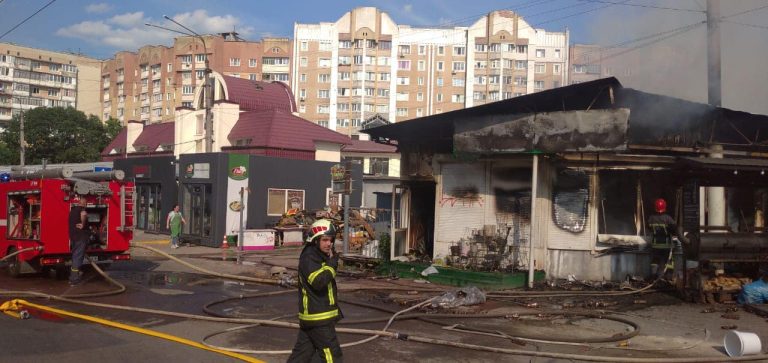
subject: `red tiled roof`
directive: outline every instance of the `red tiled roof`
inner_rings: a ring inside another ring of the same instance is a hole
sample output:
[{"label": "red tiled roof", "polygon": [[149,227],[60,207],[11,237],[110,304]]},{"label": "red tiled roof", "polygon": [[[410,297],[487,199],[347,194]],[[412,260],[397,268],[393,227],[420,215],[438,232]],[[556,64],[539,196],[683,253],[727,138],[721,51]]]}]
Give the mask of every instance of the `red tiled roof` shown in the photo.
[{"label": "red tiled roof", "polygon": [[164,122],[166,123],[161,123],[146,125],[143,128],[141,133],[133,144],[134,147],[139,146],[145,146],[149,151],[154,151],[161,145],[170,145],[174,144],[174,122]]},{"label": "red tiled roof", "polygon": [[102,150],[101,154],[105,156],[110,154],[112,150],[117,150],[121,153],[125,152],[127,141],[127,128],[124,126],[114,139]]},{"label": "red tiled roof", "polygon": [[351,144],[343,146],[342,152],[374,153],[396,153],[397,149],[395,146],[382,144],[371,141],[365,140],[358,140],[350,139]]},{"label": "red tiled roof", "polygon": [[275,109],[279,109],[288,112],[296,112],[297,109],[293,95],[288,87],[283,82],[269,82],[253,81],[241,78],[222,75],[227,89],[227,101],[233,102],[239,104],[241,110],[254,111],[259,111]]},{"label": "red tiled roof", "polygon": [[351,139],[344,135],[326,128],[282,110],[266,110],[268,111],[248,112],[240,113],[239,119],[228,135],[229,142],[234,145],[236,140],[251,139],[250,144],[244,146],[257,147],[265,147],[281,149],[306,150],[315,151],[315,141],[335,143],[345,145],[351,143]]}]

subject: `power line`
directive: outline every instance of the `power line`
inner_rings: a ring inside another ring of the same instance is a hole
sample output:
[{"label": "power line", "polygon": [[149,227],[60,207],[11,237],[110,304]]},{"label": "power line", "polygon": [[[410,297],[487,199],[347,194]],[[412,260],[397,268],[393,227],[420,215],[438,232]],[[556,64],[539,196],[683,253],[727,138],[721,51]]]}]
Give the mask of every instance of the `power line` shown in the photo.
[{"label": "power line", "polygon": [[721,19],[725,19],[741,15],[756,11],[762,10],[763,9],[768,8],[768,5],[764,5],[759,7],[737,13],[722,17]]},{"label": "power line", "polygon": [[760,25],[745,23],[738,22],[727,20],[722,20],[722,22],[733,24],[741,25],[743,26],[756,28],[763,29],[768,29],[768,26],[764,26]]},{"label": "power line", "polygon": [[1,35],[0,34],[0,39],[1,39],[5,36],[10,33],[17,28],[45,9],[49,6],[53,4],[56,0],[51,0],[51,1],[26,18],[6,32]]},{"label": "power line", "polygon": [[576,0],[578,1],[594,3],[599,3],[617,5],[637,7],[665,10],[692,12],[702,13],[705,11],[700,10],[680,8],[665,7],[642,4],[639,4],[623,2],[616,2],[601,0]]}]

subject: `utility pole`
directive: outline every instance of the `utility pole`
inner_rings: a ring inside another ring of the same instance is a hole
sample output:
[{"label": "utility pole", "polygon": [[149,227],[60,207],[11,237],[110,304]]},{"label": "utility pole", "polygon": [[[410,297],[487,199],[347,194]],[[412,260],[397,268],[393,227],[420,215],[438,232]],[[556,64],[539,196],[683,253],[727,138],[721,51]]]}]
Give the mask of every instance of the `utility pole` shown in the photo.
[{"label": "utility pole", "polygon": [[721,16],[720,9],[720,0],[707,0],[706,12],[707,28],[707,49],[708,71],[708,102],[711,106],[718,107],[722,106],[721,81],[721,49],[720,20]]},{"label": "utility pole", "polygon": [[214,84],[213,79],[211,76],[212,71],[210,67],[207,48],[205,40],[202,36],[189,28],[167,16],[168,15],[163,15],[163,17],[189,32],[188,33],[160,26],[147,23],[144,25],[182,34],[188,36],[195,37],[200,40],[204,48],[205,58],[205,77],[203,85],[204,96],[205,118],[204,126],[205,132],[205,152],[213,152],[213,115],[211,111],[213,103]]}]

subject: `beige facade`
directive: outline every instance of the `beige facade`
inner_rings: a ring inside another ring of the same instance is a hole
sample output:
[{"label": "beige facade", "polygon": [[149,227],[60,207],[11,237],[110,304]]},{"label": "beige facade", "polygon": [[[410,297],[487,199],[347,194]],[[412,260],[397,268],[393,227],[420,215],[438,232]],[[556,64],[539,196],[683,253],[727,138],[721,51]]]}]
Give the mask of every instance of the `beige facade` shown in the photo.
[{"label": "beige facade", "polygon": [[11,120],[12,116],[22,111],[38,107],[74,107],[88,115],[100,115],[99,95],[101,60],[78,55],[39,49],[6,43],[0,43],[0,124],[4,124]]},{"label": "beige facade", "polygon": [[217,35],[203,35],[204,43],[197,37],[177,37],[172,46],[145,46],[135,52],[117,52],[113,58],[105,62],[101,72],[101,118],[114,117],[124,123],[129,120],[139,120],[146,124],[173,121],[177,107],[191,107],[197,87],[203,83],[206,57],[212,70],[227,75],[254,80],[279,81],[289,84],[291,41],[286,38],[266,38],[259,42],[245,41],[234,33],[225,33]]},{"label": "beige facade", "polygon": [[419,28],[397,24],[385,13],[373,7],[361,7],[346,13],[334,23],[296,24],[294,28],[292,88],[302,117],[351,136],[357,135],[362,122],[377,114],[393,122],[445,112],[561,86],[567,83],[568,33],[534,29],[514,12],[496,11],[482,17],[469,27],[433,28]]}]

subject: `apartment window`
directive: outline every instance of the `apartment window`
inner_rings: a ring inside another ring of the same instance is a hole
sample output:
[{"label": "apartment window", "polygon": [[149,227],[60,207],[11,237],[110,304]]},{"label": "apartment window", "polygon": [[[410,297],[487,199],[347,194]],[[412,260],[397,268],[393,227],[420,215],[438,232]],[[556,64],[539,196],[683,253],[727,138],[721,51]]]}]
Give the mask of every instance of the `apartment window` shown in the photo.
[{"label": "apartment window", "polygon": [[515,44],[507,44],[507,49],[505,49],[509,52],[513,52],[517,49],[516,48]]},{"label": "apartment window", "polygon": [[443,97],[442,93],[438,93],[436,99],[437,102],[441,102],[443,101]]},{"label": "apartment window", "polygon": [[351,78],[351,73],[349,72],[339,72],[338,75],[339,80],[350,80]]},{"label": "apartment window", "polygon": [[340,96],[349,96],[350,94],[350,89],[348,88],[338,88],[337,91],[337,95]]},{"label": "apartment window", "polygon": [[464,94],[455,94],[451,96],[453,97],[452,98],[451,102],[456,103],[464,103],[465,98]]},{"label": "apartment window", "polygon": [[561,72],[561,65],[559,64],[553,64],[553,73],[556,74],[560,74]]},{"label": "apartment window", "polygon": [[258,80],[257,79],[257,74],[249,74],[249,80],[254,81]]},{"label": "apartment window", "polygon": [[58,89],[49,89],[47,90],[48,96],[59,96],[59,94],[60,94]]},{"label": "apartment window", "polygon": [[528,50],[528,46],[526,45],[518,45],[517,48],[517,53],[523,54],[527,54]]},{"label": "apartment window", "polygon": [[466,48],[462,46],[454,46],[453,49],[453,54],[456,55],[465,55],[466,53]]},{"label": "apartment window", "polygon": [[438,46],[437,49],[437,54],[440,55],[444,55],[445,53],[445,47],[443,46]]},{"label": "apartment window", "polygon": [[424,45],[419,45],[418,48],[418,55],[425,55],[427,47]]},{"label": "apartment window", "polygon": [[205,70],[196,70],[196,78],[199,79],[203,79],[205,76]]},{"label": "apartment window", "polygon": [[382,81],[389,81],[391,76],[391,74],[389,73],[379,73],[379,80]]},{"label": "apartment window", "polygon": [[370,158],[369,163],[369,167],[367,171],[368,174],[380,176],[389,176],[389,158]]},{"label": "apartment window", "polygon": [[513,80],[512,76],[504,76],[503,79],[503,84],[508,84],[506,85],[512,84]]},{"label": "apartment window", "polygon": [[339,56],[338,59],[339,61],[339,65],[350,65],[352,61],[352,58],[349,56]]},{"label": "apartment window", "polygon": [[422,77],[418,77],[417,80],[417,84],[421,86],[424,85],[424,78]]},{"label": "apartment window", "polygon": [[265,65],[289,65],[289,58],[285,57],[264,57],[262,60],[262,64]]},{"label": "apartment window", "polygon": [[379,44],[379,49],[383,50],[387,50],[391,49],[391,45],[392,45],[391,41],[380,41]]},{"label": "apartment window", "polygon": [[337,111],[340,112],[348,112],[350,108],[350,105],[347,103],[339,103],[341,104],[337,104]]},{"label": "apartment window", "polygon": [[544,58],[545,56],[545,50],[543,49],[536,49],[535,54],[536,57],[539,58]]},{"label": "apartment window", "polygon": [[180,57],[182,65],[183,64],[185,64],[187,65],[192,63],[192,55],[183,55]]},{"label": "apartment window", "polygon": [[169,101],[172,99],[172,93],[166,93],[166,100]]},{"label": "apartment window", "polygon": [[368,96],[374,96],[375,92],[375,89],[373,88],[365,88],[365,95]]},{"label": "apartment window", "polygon": [[498,75],[489,75],[488,78],[489,84],[499,84],[500,78],[500,76]]},{"label": "apartment window", "polygon": [[319,74],[318,77],[318,82],[321,83],[326,83],[330,82],[330,74]]},{"label": "apartment window", "polygon": [[527,84],[527,78],[522,76],[516,76],[515,79],[515,85],[518,86],[526,86]]},{"label": "apartment window", "polygon": [[286,73],[264,73],[263,76],[263,80],[266,81],[276,81],[287,82],[289,79],[289,75]]},{"label": "apartment window", "polygon": [[322,51],[331,51],[332,49],[332,43],[329,41],[320,41],[319,44],[319,50]]},{"label": "apartment window", "polygon": [[424,60],[419,60],[417,63],[417,70],[420,71],[425,71],[426,67],[426,64]]},{"label": "apartment window", "polygon": [[560,49],[556,49],[555,48],[554,53],[555,58],[561,58],[561,51]]},{"label": "apartment window", "polygon": [[398,49],[398,53],[402,55],[409,54],[410,54],[411,48],[411,46],[409,45],[399,45]]},{"label": "apartment window", "polygon": [[510,69],[514,67],[514,63],[513,60],[509,59],[504,59],[503,62],[503,67],[506,68]]},{"label": "apartment window", "polygon": [[301,57],[300,60],[300,65],[301,67],[305,67],[308,66],[308,59],[305,57]]},{"label": "apartment window", "polygon": [[306,113],[306,106],[303,104],[302,103],[299,107],[299,112],[302,113]]},{"label": "apartment window", "polygon": [[388,66],[390,63],[390,57],[384,57],[380,56],[377,60],[377,65],[382,66]]},{"label": "apartment window", "polygon": [[359,112],[361,109],[361,104],[357,103],[353,103],[352,105],[351,103],[351,108],[353,112]]},{"label": "apartment window", "polygon": [[290,209],[295,209],[300,210],[304,209],[305,197],[305,190],[284,189],[268,188],[267,215],[272,216],[280,216]]},{"label": "apartment window", "polygon": [[193,94],[194,91],[194,87],[191,85],[183,85],[182,88],[182,94],[186,95],[190,95]]},{"label": "apartment window", "polygon": [[522,70],[526,69],[527,67],[527,61],[520,60],[516,60],[518,61],[515,61],[515,69]]},{"label": "apartment window", "polygon": [[488,99],[492,101],[496,101],[500,99],[500,95],[499,91],[490,91],[488,95]]},{"label": "apartment window", "polygon": [[487,50],[487,48],[485,44],[475,44],[475,51],[478,52],[486,52]]},{"label": "apartment window", "polygon": [[306,82],[307,80],[307,74],[300,74],[300,82]]},{"label": "apartment window", "polygon": [[416,111],[416,117],[422,117],[423,115],[423,109],[421,108],[417,108]]},{"label": "apartment window", "polygon": [[541,74],[546,72],[546,64],[535,64],[534,69],[535,69],[535,73],[537,73]]},{"label": "apartment window", "polygon": [[317,108],[317,113],[322,114],[328,114],[329,112],[329,105],[318,105]]},{"label": "apartment window", "polygon": [[201,63],[205,62],[206,58],[206,55],[204,54],[196,54],[195,59],[196,57],[196,62]]},{"label": "apartment window", "polygon": [[501,52],[501,44],[497,43],[494,43],[490,45],[488,49],[489,52]]},{"label": "apartment window", "polygon": [[474,81],[474,83],[478,85],[482,85],[486,84],[487,78],[486,76],[475,76]]},{"label": "apartment window", "polygon": [[344,41],[339,41],[339,48],[342,49],[347,49],[352,48],[352,42],[348,40],[342,40]]},{"label": "apartment window", "polygon": [[[182,79],[185,80],[191,80],[192,76],[192,72],[188,72],[182,72]],[[146,79],[142,79],[142,86],[146,86]]]},{"label": "apartment window", "polygon": [[408,101],[409,99],[409,93],[407,92],[398,92],[396,96],[396,101]]},{"label": "apartment window", "polygon": [[475,64],[475,68],[480,69],[485,69],[487,66],[487,62],[485,61],[476,61]]},{"label": "apartment window", "polygon": [[172,72],[172,63],[168,63],[167,66],[167,72]]},{"label": "apartment window", "polygon": [[318,119],[317,124],[323,127],[328,128],[329,126],[329,121],[327,120],[319,120]]},{"label": "apartment window", "polygon": [[320,89],[322,90],[318,90],[318,98],[329,98],[329,90],[325,89]]},{"label": "apartment window", "polygon": [[443,78],[437,78],[436,80],[436,84],[438,87],[442,87],[443,85]]},{"label": "apartment window", "polygon": [[465,86],[465,80],[462,78],[452,78],[452,86],[457,87],[461,87]]},{"label": "apartment window", "polygon": [[303,99],[306,98],[306,89],[300,89],[299,93],[299,97]]},{"label": "apartment window", "polygon": [[452,62],[452,70],[455,72],[461,72],[465,71],[466,67],[465,62],[462,61]]},{"label": "apartment window", "polygon": [[318,61],[318,67],[323,68],[327,68],[331,67],[331,59],[329,58],[319,58]]},{"label": "apartment window", "polygon": [[252,68],[257,66],[257,59],[251,58],[249,60],[249,67],[251,67]]},{"label": "apartment window", "polygon": [[534,81],[534,90],[539,91],[543,90],[545,86],[545,85],[544,81]]},{"label": "apartment window", "polygon": [[409,85],[409,77],[398,77],[397,80],[397,84],[400,85]]},{"label": "apartment window", "polygon": [[160,80],[154,80],[152,84],[155,92],[159,92],[160,91],[159,89],[161,85],[161,84]]},{"label": "apartment window", "polygon": [[574,73],[586,73],[586,66],[584,65],[574,65]]},{"label": "apartment window", "polygon": [[380,104],[376,105],[376,112],[383,114],[385,114],[389,112],[389,105],[385,104]]},{"label": "apartment window", "polygon": [[490,68],[495,69],[496,69],[500,68],[500,61],[499,59],[495,59],[491,61],[491,63]]},{"label": "apartment window", "polygon": [[398,70],[402,70],[409,71],[410,69],[411,64],[410,60],[399,60],[398,63]]},{"label": "apartment window", "polygon": [[437,65],[436,67],[437,71],[443,71],[444,69],[444,63],[443,61],[439,61],[435,64]]},{"label": "apartment window", "polygon": [[402,117],[407,117],[408,115],[408,108],[397,108],[397,116]]},{"label": "apartment window", "polygon": [[424,94],[422,92],[418,92],[416,97],[417,101],[423,101],[424,97]]},{"label": "apartment window", "polygon": [[308,43],[307,41],[304,41],[300,42],[300,50],[305,51],[309,50],[308,49]]}]

